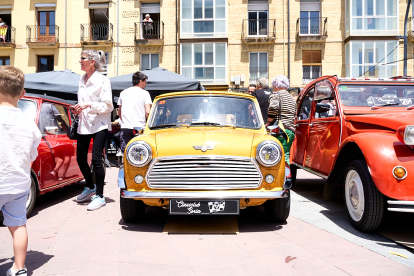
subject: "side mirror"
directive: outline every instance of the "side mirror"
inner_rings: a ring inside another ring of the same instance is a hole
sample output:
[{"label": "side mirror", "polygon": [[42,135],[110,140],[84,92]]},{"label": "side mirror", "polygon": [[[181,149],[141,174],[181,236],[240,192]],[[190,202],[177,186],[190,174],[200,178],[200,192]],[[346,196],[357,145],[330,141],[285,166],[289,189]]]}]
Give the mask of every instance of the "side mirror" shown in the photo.
[{"label": "side mirror", "polygon": [[140,127],[134,127],[134,128],[133,130],[135,135],[138,136],[143,134],[144,130],[144,128]]},{"label": "side mirror", "polygon": [[329,104],[323,103],[317,103],[316,106],[315,112],[318,113],[326,112],[330,110],[331,110],[331,106]]},{"label": "side mirror", "polygon": [[46,134],[53,135],[57,135],[58,133],[58,127],[54,126],[50,126],[52,127],[45,127],[46,133]]},{"label": "side mirror", "polygon": [[333,90],[332,86],[330,82],[326,80],[316,83],[315,88],[315,92],[314,99],[312,100],[317,101],[319,100],[333,98]]}]

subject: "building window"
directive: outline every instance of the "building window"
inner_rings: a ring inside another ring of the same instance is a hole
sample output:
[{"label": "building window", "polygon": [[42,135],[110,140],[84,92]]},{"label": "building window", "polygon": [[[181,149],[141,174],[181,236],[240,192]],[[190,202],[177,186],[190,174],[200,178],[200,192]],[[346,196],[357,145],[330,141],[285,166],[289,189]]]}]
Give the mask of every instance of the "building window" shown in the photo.
[{"label": "building window", "polygon": [[397,60],[398,62],[398,51],[399,41],[351,41],[345,45],[345,55],[346,77],[370,77],[389,78],[397,75],[398,69]]},{"label": "building window", "polygon": [[38,11],[38,27],[37,25],[38,31],[37,29],[38,37],[38,41],[42,41],[49,42],[55,41],[56,30],[55,19],[55,11]]},{"label": "building window", "polygon": [[152,69],[158,67],[159,67],[159,54],[141,54],[141,58],[140,69],[143,70],[148,69]]},{"label": "building window", "polygon": [[0,57],[0,66],[5,65],[10,65],[10,57]]},{"label": "building window", "polygon": [[[162,25],[160,21],[160,2],[156,3],[141,3],[141,10],[140,8],[141,15],[141,19],[140,17],[141,23],[141,34],[140,34],[142,39],[160,39]],[[147,20],[145,15],[149,15],[149,17]]]},{"label": "building window", "polygon": [[110,40],[109,34],[110,30],[109,19],[109,14],[108,10],[109,8],[108,3],[89,3],[90,23],[90,29],[86,31],[90,33],[88,34],[92,41],[106,40]]},{"label": "building window", "polygon": [[359,35],[383,35],[398,34],[398,0],[346,0],[345,10],[346,8],[346,25],[345,23],[346,31],[346,36]]},{"label": "building window", "polygon": [[319,4],[320,0],[312,0],[313,3],[308,3],[311,1],[305,1],[301,0],[300,7],[300,35],[320,35],[321,31],[320,28],[321,24],[320,9],[321,5]]},{"label": "building window", "polygon": [[303,66],[302,69],[303,75],[302,82],[303,84],[307,84],[313,80],[318,78],[321,77],[321,51],[302,51],[302,62]]},{"label": "building window", "polygon": [[250,52],[249,57],[249,83],[251,84],[255,84],[257,83],[257,79],[262,78],[268,79],[268,53],[266,52]]},{"label": "building window", "polygon": [[226,0],[183,0],[181,6],[181,38],[196,37],[226,37]]},{"label": "building window", "polygon": [[37,72],[42,72],[53,71],[54,69],[54,56],[38,56],[38,63]]},{"label": "building window", "polygon": [[248,0],[248,36],[267,36],[269,24],[268,19],[268,0]]},{"label": "building window", "polygon": [[195,43],[193,44],[181,44],[181,74],[188,77],[200,80],[204,83],[226,83],[226,57],[227,43]]}]

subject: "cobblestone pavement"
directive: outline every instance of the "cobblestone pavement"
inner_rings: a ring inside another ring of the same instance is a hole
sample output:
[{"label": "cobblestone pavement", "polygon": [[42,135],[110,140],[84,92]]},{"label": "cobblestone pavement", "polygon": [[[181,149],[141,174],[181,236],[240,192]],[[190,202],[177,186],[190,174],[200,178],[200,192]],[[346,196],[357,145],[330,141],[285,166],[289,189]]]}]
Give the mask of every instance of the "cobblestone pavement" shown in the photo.
[{"label": "cobblestone pavement", "polygon": [[[362,235],[350,228],[346,221],[335,218],[344,215],[339,203],[324,203],[312,194],[320,191],[320,183],[307,175],[298,174],[303,178],[292,194],[292,207],[291,214],[286,224],[273,224],[265,222],[263,208],[257,207],[243,210],[238,218],[240,234],[169,234],[162,234],[163,228],[168,216],[167,211],[157,208],[147,208],[145,222],[140,224],[125,223],[121,218],[119,207],[119,191],[116,183],[118,168],[107,169],[105,192],[107,205],[97,211],[87,212],[85,204],[78,204],[73,200],[83,189],[82,182],[39,197],[27,224],[29,235],[29,245],[26,265],[32,275],[199,275],[379,275],[414,275],[412,251],[408,251],[391,241],[376,234]],[[11,266],[13,257],[11,238],[6,227],[0,227],[0,276],[5,275],[6,270]],[[410,257],[408,263],[386,253],[390,250],[400,252]],[[380,250],[371,244],[379,244],[388,250]],[[306,188],[308,182],[311,188]]]}]

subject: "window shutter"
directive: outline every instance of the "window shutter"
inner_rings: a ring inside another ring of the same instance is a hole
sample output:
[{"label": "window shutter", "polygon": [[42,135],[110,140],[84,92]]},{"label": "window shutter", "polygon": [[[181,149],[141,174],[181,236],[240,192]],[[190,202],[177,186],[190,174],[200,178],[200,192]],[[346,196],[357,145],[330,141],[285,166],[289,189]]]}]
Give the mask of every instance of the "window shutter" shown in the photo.
[{"label": "window shutter", "polygon": [[313,64],[316,65],[320,65],[321,63],[321,51],[302,51],[302,61],[303,65],[309,65]]}]

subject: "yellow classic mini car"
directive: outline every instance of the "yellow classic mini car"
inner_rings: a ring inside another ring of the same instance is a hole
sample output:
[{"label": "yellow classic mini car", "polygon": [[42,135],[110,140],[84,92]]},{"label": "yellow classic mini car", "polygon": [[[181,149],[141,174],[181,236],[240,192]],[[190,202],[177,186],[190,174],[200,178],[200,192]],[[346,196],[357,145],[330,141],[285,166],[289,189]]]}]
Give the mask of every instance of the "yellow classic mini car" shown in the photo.
[{"label": "yellow classic mini car", "polygon": [[241,209],[251,206],[264,205],[267,217],[272,221],[286,221],[290,210],[290,190],[285,186],[285,164],[283,148],[277,139],[270,135],[265,127],[257,100],[250,95],[238,93],[197,91],[198,92],[180,92],[164,94],[155,98],[153,106],[146,127],[138,130],[140,134],[129,142],[124,154],[124,166],[119,170],[118,185],[121,190],[120,206],[122,218],[128,222],[137,222],[143,218],[146,206],[154,206],[169,208],[169,214],[208,215],[239,214]]}]

